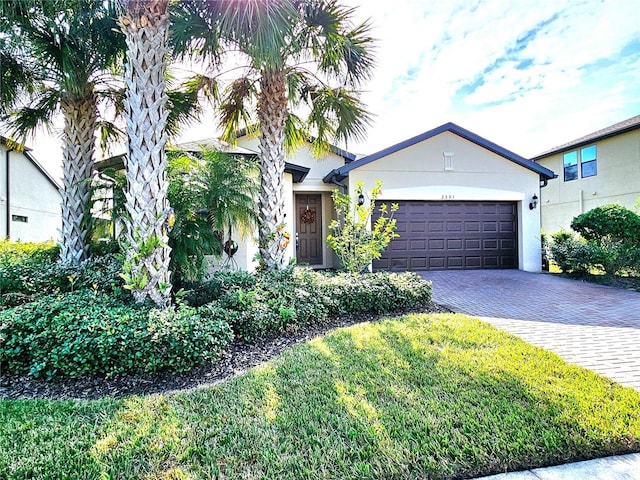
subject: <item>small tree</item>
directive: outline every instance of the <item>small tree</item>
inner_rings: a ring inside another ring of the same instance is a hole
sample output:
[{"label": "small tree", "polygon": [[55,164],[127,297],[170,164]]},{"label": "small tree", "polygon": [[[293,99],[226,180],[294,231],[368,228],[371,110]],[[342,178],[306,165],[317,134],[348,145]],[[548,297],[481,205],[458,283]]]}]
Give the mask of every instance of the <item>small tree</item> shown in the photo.
[{"label": "small tree", "polygon": [[381,193],[382,181],[377,181],[369,196],[371,201],[367,204],[358,200],[363,199],[363,182],[357,182],[355,193],[357,198],[353,199],[347,194],[343,194],[337,188],[332,195],[338,219],[332,221],[329,227],[331,233],[327,238],[327,242],[341,260],[343,268],[354,274],[362,272],[374,259],[378,259],[393,238],[400,237],[396,232],[396,220],[392,217],[398,208],[397,204],[388,205],[383,203],[378,207],[380,214],[379,218],[371,225],[371,218],[376,208],[376,200]]}]

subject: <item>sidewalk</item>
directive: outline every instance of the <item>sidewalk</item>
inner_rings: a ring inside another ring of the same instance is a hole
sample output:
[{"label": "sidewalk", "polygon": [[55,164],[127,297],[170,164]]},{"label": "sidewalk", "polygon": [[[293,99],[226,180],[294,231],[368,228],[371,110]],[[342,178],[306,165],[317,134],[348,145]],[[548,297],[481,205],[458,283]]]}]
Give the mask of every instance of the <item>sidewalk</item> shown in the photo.
[{"label": "sidewalk", "polygon": [[627,455],[616,456],[568,464],[559,466],[536,469],[519,472],[514,472],[485,477],[481,480],[589,480],[593,479],[600,480],[640,480],[640,454],[631,454]]}]

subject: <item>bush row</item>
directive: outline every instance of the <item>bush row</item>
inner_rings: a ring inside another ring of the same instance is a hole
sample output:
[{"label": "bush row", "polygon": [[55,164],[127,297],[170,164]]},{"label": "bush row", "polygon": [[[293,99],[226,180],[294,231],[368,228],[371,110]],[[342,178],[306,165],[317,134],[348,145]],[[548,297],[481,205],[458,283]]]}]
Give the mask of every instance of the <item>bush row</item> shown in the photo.
[{"label": "bush row", "polygon": [[237,338],[252,342],[256,337],[277,335],[291,327],[323,322],[330,317],[346,314],[369,312],[376,313],[386,313],[428,304],[431,300],[431,284],[412,273],[397,274],[384,272],[361,275],[345,273],[318,272],[308,269],[290,268],[279,272],[250,275],[245,273],[219,274],[195,290],[184,292],[181,298],[193,306],[212,304],[230,311],[229,320]]},{"label": "bush row", "polygon": [[31,301],[40,296],[69,292],[81,289],[91,289],[109,294],[123,300],[131,296],[124,290],[123,281],[120,277],[122,270],[122,263],[116,255],[110,254],[102,256],[97,256],[79,265],[63,264],[56,261],[57,247],[36,247],[43,244],[14,244],[14,250],[5,249],[5,254],[0,264],[0,309],[15,306]]},{"label": "bush row", "polygon": [[386,313],[429,303],[431,299],[431,284],[414,274],[377,273],[358,276],[347,274],[327,274],[305,269],[292,268],[280,272],[251,275],[246,273],[221,273],[197,288],[183,292],[177,297],[177,308],[160,311],[147,306],[128,305],[112,295],[95,289],[85,289],[38,297],[35,301],[0,312],[0,371],[37,377],[78,377],[86,375],[111,376],[121,374],[137,374],[162,370],[186,371],[203,362],[215,360],[235,336],[248,343],[259,337],[277,335],[292,327],[322,322],[334,315],[364,312]]},{"label": "bush row", "polygon": [[74,377],[93,375],[137,374],[168,369],[177,372],[185,371],[200,363],[217,358],[233,338],[229,325],[224,318],[225,312],[208,307],[195,308],[186,306],[162,311],[145,306],[124,305],[106,294],[89,290],[81,290],[58,295],[44,296],[30,303],[0,312],[0,370],[12,373],[51,378],[55,376]]}]

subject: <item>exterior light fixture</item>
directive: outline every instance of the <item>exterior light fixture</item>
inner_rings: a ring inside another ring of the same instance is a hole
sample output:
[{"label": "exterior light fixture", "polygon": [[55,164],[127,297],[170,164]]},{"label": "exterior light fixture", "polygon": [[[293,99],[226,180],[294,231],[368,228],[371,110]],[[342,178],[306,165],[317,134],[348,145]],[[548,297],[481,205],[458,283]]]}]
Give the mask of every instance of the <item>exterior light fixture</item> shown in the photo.
[{"label": "exterior light fixture", "polygon": [[536,208],[537,208],[538,202],[538,196],[534,193],[529,204],[530,211]]},{"label": "exterior light fixture", "polygon": [[358,197],[358,205],[360,206],[364,205],[365,199],[363,194],[361,192]]}]

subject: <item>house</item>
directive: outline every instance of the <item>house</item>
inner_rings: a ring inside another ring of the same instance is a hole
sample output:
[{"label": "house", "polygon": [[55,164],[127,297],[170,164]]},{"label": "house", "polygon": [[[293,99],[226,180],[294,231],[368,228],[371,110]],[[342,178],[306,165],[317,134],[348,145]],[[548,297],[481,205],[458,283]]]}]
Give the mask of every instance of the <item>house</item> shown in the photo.
[{"label": "house", "polygon": [[8,138],[0,136],[0,238],[8,238],[12,240],[26,242],[37,242],[59,239],[61,226],[61,197],[59,185],[41,165],[34,159],[30,148],[16,149],[13,142]]},{"label": "house", "polygon": [[[286,250],[285,257],[315,268],[336,268],[340,263],[325,241],[331,220],[336,218],[331,194],[337,187],[354,195],[357,182],[363,182],[366,190],[372,188],[378,179],[384,183],[380,201],[399,203],[396,215],[399,236],[373,265],[374,270],[404,271],[409,270],[507,268],[537,271],[541,269],[540,217],[537,205],[541,186],[554,176],[553,172],[452,123],[448,123],[376,153],[357,159],[355,155],[334,146],[321,159],[314,156],[308,143],[287,158],[285,173],[285,228],[292,238]],[[239,249],[230,257],[223,256],[212,268],[229,267],[252,271],[258,266],[254,256],[258,252],[255,238],[240,239],[232,232]],[[197,151],[204,145],[237,154],[258,156],[259,138],[240,135],[236,148],[212,139],[176,146],[187,151]]]},{"label": "house", "polygon": [[559,173],[558,178],[549,182],[548,186],[542,191],[540,206],[543,232],[553,233],[563,229],[569,230],[572,219],[578,215],[599,206],[612,203],[618,203],[628,208],[633,208],[640,195],[640,114],[549,150],[531,159],[538,164]]},{"label": "house", "polygon": [[353,196],[356,182],[363,182],[365,186],[373,186],[377,178],[383,181],[383,192],[379,200],[398,203],[399,209],[396,214],[399,237],[392,242],[380,259],[373,262],[373,268],[393,271],[443,269],[515,268],[528,271],[541,271],[540,217],[537,202],[542,187],[555,176],[552,171],[503,148],[453,123],[448,123],[375,153],[344,165],[328,173],[324,182],[346,185]]}]

